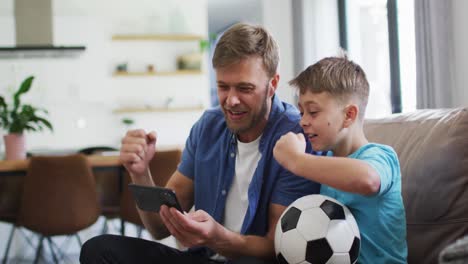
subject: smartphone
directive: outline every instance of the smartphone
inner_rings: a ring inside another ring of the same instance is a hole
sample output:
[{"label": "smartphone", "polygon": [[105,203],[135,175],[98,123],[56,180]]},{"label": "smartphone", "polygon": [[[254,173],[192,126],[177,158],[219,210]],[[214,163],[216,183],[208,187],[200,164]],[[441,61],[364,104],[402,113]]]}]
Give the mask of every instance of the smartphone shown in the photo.
[{"label": "smartphone", "polygon": [[137,205],[139,209],[146,211],[159,212],[161,205],[166,205],[169,207],[173,207],[182,213],[184,212],[177,199],[176,195],[174,191],[170,189],[156,186],[144,186],[131,183],[127,186],[129,186]]}]

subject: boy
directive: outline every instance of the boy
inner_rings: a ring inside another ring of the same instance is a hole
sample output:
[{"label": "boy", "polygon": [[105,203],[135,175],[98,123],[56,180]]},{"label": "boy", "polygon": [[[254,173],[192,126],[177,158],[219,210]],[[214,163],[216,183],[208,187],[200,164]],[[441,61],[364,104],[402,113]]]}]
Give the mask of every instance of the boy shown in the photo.
[{"label": "boy", "polygon": [[328,157],[308,155],[304,152],[306,144],[303,134],[295,134],[291,132],[281,137],[275,146],[273,153],[279,163],[294,174],[321,183],[321,194],[337,199],[349,208],[357,221],[361,235],[361,249],[358,263],[406,263],[407,254],[405,213],[401,195],[401,174],[397,155],[391,147],[368,142],[363,131],[364,115],[369,93],[369,86],[364,72],[360,66],[345,58],[330,57],[324,59],[309,67],[289,83],[299,90],[299,107],[302,117],[300,123],[306,136],[316,151],[331,151],[334,157]]}]

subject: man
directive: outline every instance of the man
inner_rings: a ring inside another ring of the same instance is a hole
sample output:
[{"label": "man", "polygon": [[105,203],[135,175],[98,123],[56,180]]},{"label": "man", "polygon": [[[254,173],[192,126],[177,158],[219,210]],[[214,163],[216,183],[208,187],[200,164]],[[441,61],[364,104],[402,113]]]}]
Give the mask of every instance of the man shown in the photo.
[{"label": "man", "polygon": [[[80,257],[82,263],[116,262],[121,263],[222,263],[233,260],[246,262],[246,257],[254,261],[274,259],[274,231],[280,215],[288,205],[301,196],[319,192],[319,185],[294,176],[278,164],[272,154],[275,142],[282,135],[290,131],[301,132],[299,121],[300,117],[296,109],[289,105],[281,102],[275,94],[280,79],[277,71],[279,58],[277,45],[274,40],[263,28],[246,24],[236,24],[224,33],[216,47],[213,59],[213,66],[216,73],[220,106],[206,111],[194,125],[187,140],[180,165],[165,187],[174,189],[185,212],[195,205],[195,211],[183,214],[172,208],[162,206],[159,214],[138,211],[146,228],[156,238],[160,239],[171,234],[183,245],[189,247],[189,251],[179,251],[156,242],[110,235],[93,238],[84,245]],[[133,182],[140,185],[154,185],[147,165],[154,155],[157,137],[154,131],[148,134],[141,130],[128,131],[122,142],[120,158],[123,164],[130,173]]]}]

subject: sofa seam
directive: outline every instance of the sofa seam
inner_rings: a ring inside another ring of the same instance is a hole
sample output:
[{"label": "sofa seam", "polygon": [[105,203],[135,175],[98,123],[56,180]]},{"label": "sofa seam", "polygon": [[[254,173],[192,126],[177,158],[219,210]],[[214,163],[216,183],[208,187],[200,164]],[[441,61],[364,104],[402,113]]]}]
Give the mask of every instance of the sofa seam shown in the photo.
[{"label": "sofa seam", "polygon": [[416,225],[440,225],[453,224],[457,224],[468,223],[468,218],[463,218],[461,219],[451,220],[440,222],[418,222],[408,223],[407,221],[407,226]]}]

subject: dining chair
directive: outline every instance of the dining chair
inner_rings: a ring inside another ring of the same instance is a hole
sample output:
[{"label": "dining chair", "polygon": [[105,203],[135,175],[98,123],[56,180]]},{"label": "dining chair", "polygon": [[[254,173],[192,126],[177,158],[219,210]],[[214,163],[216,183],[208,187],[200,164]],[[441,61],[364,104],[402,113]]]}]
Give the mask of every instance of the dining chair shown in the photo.
[{"label": "dining chair", "polygon": [[[23,182],[24,178],[16,175],[9,176],[4,176],[0,177],[0,222],[7,223],[11,226],[5,249],[4,251],[2,263],[6,263],[8,259],[8,255],[9,251],[16,227],[17,218],[21,195],[22,191]],[[32,243],[28,239],[27,240],[28,243]]]},{"label": "dining chair", "polygon": [[[96,184],[97,191],[101,208],[101,214],[105,219],[101,228],[101,234],[107,233],[109,229],[109,222],[120,217],[120,205],[119,205],[121,189],[121,179],[118,172],[110,170],[101,170],[97,171],[93,171],[94,176]],[[86,155],[99,155],[106,151],[118,151],[118,149],[112,147],[106,146],[92,146],[78,150],[78,153]]]},{"label": "dining chair", "polygon": [[[153,159],[151,160],[149,165],[153,180],[157,186],[165,186],[167,182],[177,168],[181,158],[182,153],[180,149],[157,151]],[[120,201],[121,227],[121,232],[123,236],[125,233],[125,221],[137,225],[137,236],[140,237],[144,226],[138,213],[134,199],[128,187],[128,185],[131,181],[129,174],[125,171],[122,193]]]},{"label": "dining chair", "polygon": [[39,242],[36,250],[35,263],[40,259],[44,238],[48,244],[55,263],[60,263],[55,251],[60,252],[57,246],[52,241],[52,236],[69,235],[75,235],[81,247],[82,243],[77,232],[91,226],[98,219],[100,210],[96,188],[90,165],[84,155],[77,154],[66,156],[34,156],[30,158],[30,162],[25,179],[18,217],[17,226],[25,228],[39,235]]}]

